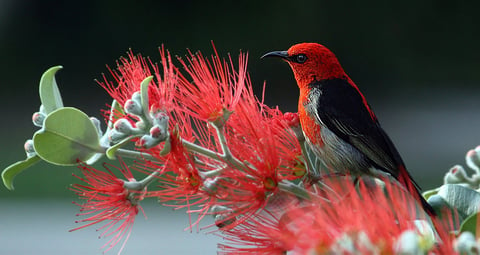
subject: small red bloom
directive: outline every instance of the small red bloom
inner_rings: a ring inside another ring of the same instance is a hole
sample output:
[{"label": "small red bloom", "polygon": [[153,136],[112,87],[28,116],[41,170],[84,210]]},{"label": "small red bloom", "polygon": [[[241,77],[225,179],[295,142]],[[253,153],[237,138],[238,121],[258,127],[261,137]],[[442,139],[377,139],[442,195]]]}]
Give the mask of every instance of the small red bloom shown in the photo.
[{"label": "small red bloom", "polygon": [[286,112],[283,116],[285,121],[289,127],[296,127],[300,126],[300,122],[299,118],[298,113]]},{"label": "small red bloom", "polygon": [[[136,166],[141,172],[161,171],[162,173],[157,177],[160,189],[156,191],[147,192],[146,196],[152,197],[156,197],[167,205],[177,209],[186,208],[190,218],[190,228],[201,220],[208,212],[212,203],[211,202],[212,197],[202,189],[204,184],[204,180],[201,175],[199,168],[194,161],[194,156],[184,148],[178,135],[178,130],[174,129],[170,137],[170,144],[171,148],[169,154],[159,158],[159,162],[145,161]],[[191,213],[199,213],[199,219],[193,223],[191,217]],[[206,165],[201,168],[205,170]]]},{"label": "small red bloom", "polygon": [[115,79],[115,83],[108,81],[104,74],[104,81],[99,83],[110,95],[114,99],[121,105],[124,106],[126,101],[132,98],[133,93],[140,91],[140,85],[143,80],[150,76],[154,76],[155,80],[151,81],[149,87],[149,107],[158,110],[172,110],[174,106],[173,101],[176,90],[175,87],[178,83],[177,68],[172,64],[172,60],[169,52],[165,52],[164,47],[160,48],[161,64],[161,68],[156,64],[152,63],[149,59],[144,58],[140,54],[136,55],[130,50],[127,57],[122,57],[117,63],[117,70],[113,70],[109,68],[110,72]]},{"label": "small red bloom", "polygon": [[269,108],[257,101],[253,94],[246,93],[246,96],[240,101],[230,119],[227,123],[227,137],[232,153],[238,157],[241,161],[247,161],[252,164],[251,170],[245,170],[249,176],[257,176],[258,180],[265,183],[263,178],[269,178],[268,183],[274,182],[276,183],[285,179],[293,179],[298,178],[292,173],[296,171],[294,166],[300,161],[301,149],[297,139],[279,110]]},{"label": "small red bloom", "polygon": [[225,243],[219,245],[220,252],[218,254],[273,254],[277,255],[284,254],[293,248],[293,246],[297,241],[295,236],[287,230],[281,228],[279,223],[281,220],[266,210],[253,216],[234,228],[229,230],[223,230],[221,234],[225,241]]},{"label": "small red bloom", "polygon": [[[143,210],[137,203],[144,198],[142,194],[136,191],[127,190],[124,186],[125,181],[134,181],[134,179],[129,169],[124,165],[123,169],[118,168],[127,180],[123,180],[116,177],[106,165],[107,172],[100,171],[82,163],[79,167],[84,177],[73,175],[86,184],[73,184],[71,189],[85,202],[81,203],[73,203],[81,207],[80,212],[77,216],[85,216],[86,218],[75,222],[86,224],[69,231],[78,230],[99,223],[105,224],[97,230],[102,232],[99,237],[110,237],[110,239],[102,248],[108,247],[106,251],[110,250],[123,239],[124,240],[119,252],[121,252],[130,235],[134,220],[139,210]],[[109,164],[109,167],[116,167]]]},{"label": "small red bloom", "polygon": [[215,54],[210,61],[204,57],[201,53],[194,54],[190,52],[188,60],[186,62],[181,59],[179,59],[187,73],[191,77],[182,77],[179,89],[182,92],[178,94],[178,100],[188,111],[191,116],[204,120],[211,121],[215,121],[224,116],[224,110],[231,111],[235,106],[243,95],[246,84],[247,77],[246,70],[247,55],[241,53],[239,57],[239,63],[238,72],[232,71],[233,67],[233,62],[231,58],[227,61],[220,58],[214,47]]}]

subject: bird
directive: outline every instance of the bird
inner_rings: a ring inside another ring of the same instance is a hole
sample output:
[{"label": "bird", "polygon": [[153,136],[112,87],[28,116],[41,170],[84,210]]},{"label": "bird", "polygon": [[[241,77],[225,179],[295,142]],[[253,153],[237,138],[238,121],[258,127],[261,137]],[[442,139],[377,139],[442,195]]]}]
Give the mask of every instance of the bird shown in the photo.
[{"label": "bird", "polygon": [[353,176],[369,175],[376,177],[387,176],[395,179],[415,197],[429,215],[435,216],[434,210],[423,197],[420,192],[420,188],[407,170],[404,162],[392,141],[381,126],[374,112],[364,96],[357,86],[345,72],[334,53],[322,44],[314,43],[301,43],[291,46],[287,51],[274,51],[264,54],[261,58],[275,57],[283,59],[290,65],[300,92],[298,104],[298,114],[305,140],[315,155],[321,159],[325,165],[339,173],[347,173]]}]

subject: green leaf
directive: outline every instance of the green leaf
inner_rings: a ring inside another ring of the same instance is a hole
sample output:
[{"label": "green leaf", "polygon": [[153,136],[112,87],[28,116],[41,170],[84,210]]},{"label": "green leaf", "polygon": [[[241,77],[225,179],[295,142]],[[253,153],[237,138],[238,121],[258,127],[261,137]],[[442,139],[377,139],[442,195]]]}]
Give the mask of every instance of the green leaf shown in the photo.
[{"label": "green leaf", "polygon": [[171,147],[171,142],[170,137],[167,137],[167,139],[165,141],[163,149],[159,152],[160,156],[164,156],[168,154],[169,152],[170,154],[171,149],[172,145]]},{"label": "green leaf", "polygon": [[480,193],[470,188],[457,184],[446,184],[441,186],[437,194],[444,199],[447,204],[458,211],[461,220],[466,218],[470,215],[478,212],[480,204]]},{"label": "green leaf", "polygon": [[92,165],[102,158],[102,156],[105,154],[101,153],[97,153],[91,157],[87,160],[85,162],[86,164],[91,165]]},{"label": "green leaf", "polygon": [[477,236],[476,232],[477,230],[477,219],[480,214],[479,212],[475,213],[466,218],[465,221],[463,221],[460,227],[460,232],[464,232],[467,231],[472,233],[476,238]]},{"label": "green leaf", "polygon": [[107,126],[108,130],[114,129],[113,128],[114,123],[118,120],[117,113],[125,114],[123,109],[121,105],[115,100],[113,100],[111,106],[110,110],[110,114],[108,124]]},{"label": "green leaf", "polygon": [[[453,220],[454,222],[454,226],[458,225],[457,218],[451,216],[456,214],[456,210],[449,205],[440,195],[436,194],[432,195],[428,198],[428,202],[432,207],[436,213],[438,218],[442,220]],[[462,219],[458,219],[461,222]]]},{"label": "green leaf", "polygon": [[56,66],[47,70],[42,76],[40,80],[39,90],[40,98],[42,104],[47,114],[52,112],[57,109],[63,107],[63,104],[61,96],[55,80],[55,75],[57,71],[63,68],[62,66]]},{"label": "green leaf", "polygon": [[439,188],[435,188],[435,189],[428,190],[422,193],[423,197],[427,200],[428,200],[430,196],[437,194],[439,190]]},{"label": "green leaf", "polygon": [[129,136],[125,138],[121,141],[112,146],[107,149],[106,154],[107,158],[108,158],[112,160],[116,159],[116,155],[115,157],[116,151],[129,142],[133,139],[133,138],[142,136],[140,135],[132,135],[134,136]]},{"label": "green leaf", "polygon": [[37,156],[32,156],[23,161],[19,161],[9,166],[3,170],[2,174],[2,178],[3,182],[7,189],[12,190],[14,190],[13,181],[16,176],[17,175],[22,172],[36,163],[40,161],[40,158]]},{"label": "green leaf", "polygon": [[153,77],[154,76],[149,76],[142,81],[140,86],[141,98],[142,109],[144,110],[144,114],[145,116],[149,116],[149,106],[148,87],[150,82],[152,81]]},{"label": "green leaf", "polygon": [[77,160],[86,161],[92,157],[97,153],[103,153],[103,150],[99,143],[98,133],[94,125],[86,114],[75,108],[69,107],[65,107],[54,111],[47,116],[44,122],[44,127],[40,130],[36,132],[33,138],[34,146],[37,155],[44,160],[50,163],[58,165],[75,165]]}]

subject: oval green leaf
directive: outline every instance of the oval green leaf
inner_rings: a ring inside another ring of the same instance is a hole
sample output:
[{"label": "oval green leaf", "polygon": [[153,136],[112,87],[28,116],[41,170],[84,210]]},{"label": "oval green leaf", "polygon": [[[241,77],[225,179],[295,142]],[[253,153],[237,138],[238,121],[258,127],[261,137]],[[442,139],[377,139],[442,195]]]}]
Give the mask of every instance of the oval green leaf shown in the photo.
[{"label": "oval green leaf", "polygon": [[75,165],[77,160],[86,161],[92,157],[97,153],[103,153],[104,151],[100,145],[97,131],[94,125],[86,114],[75,108],[69,107],[65,107],[54,111],[46,117],[43,128],[35,133],[33,139],[35,150],[38,156],[47,162],[58,165]]},{"label": "oval green leaf", "polygon": [[9,166],[3,170],[1,175],[2,177],[3,182],[7,189],[12,190],[14,190],[13,181],[14,179],[17,175],[41,160],[40,157],[36,156],[32,156],[23,161],[19,161]]},{"label": "oval green leaf", "polygon": [[117,150],[118,150],[131,141],[134,138],[142,136],[140,135],[133,135],[125,138],[119,142],[110,147],[106,150],[106,155],[108,159],[112,160],[116,159],[116,154]]},{"label": "oval green leaf", "polygon": [[108,130],[114,129],[113,128],[113,126],[115,122],[116,121],[120,118],[118,118],[119,115],[117,114],[122,114],[124,115],[125,113],[121,105],[115,100],[113,100],[111,105],[109,119],[107,126]]},{"label": "oval green leaf", "polygon": [[442,197],[449,206],[456,209],[459,214],[460,219],[466,219],[468,216],[478,212],[480,207],[480,193],[473,189],[456,184],[446,184],[441,186],[437,194]]},{"label": "oval green leaf", "polygon": [[57,109],[63,107],[62,99],[55,79],[55,75],[57,71],[63,68],[62,66],[55,66],[47,70],[42,76],[40,80],[39,90],[40,98],[42,104],[47,114],[52,112]]},{"label": "oval green leaf", "polygon": [[141,102],[144,113],[145,116],[149,116],[149,104],[148,87],[153,78],[153,76],[149,76],[142,81],[140,86],[141,98]]},{"label": "oval green leaf", "polygon": [[465,221],[463,221],[460,227],[460,232],[464,232],[466,231],[470,232],[475,235],[474,236],[478,238],[476,233],[477,229],[477,219],[480,213],[476,212],[478,213],[475,213],[466,218]]},{"label": "oval green leaf", "polygon": [[456,225],[464,219],[462,218],[457,221],[457,217],[452,217],[452,215],[456,215],[456,210],[449,205],[440,195],[436,194],[431,196],[430,196],[427,201],[431,206],[433,208],[437,215],[438,219],[445,220],[452,220],[454,221],[453,226],[458,226]]}]

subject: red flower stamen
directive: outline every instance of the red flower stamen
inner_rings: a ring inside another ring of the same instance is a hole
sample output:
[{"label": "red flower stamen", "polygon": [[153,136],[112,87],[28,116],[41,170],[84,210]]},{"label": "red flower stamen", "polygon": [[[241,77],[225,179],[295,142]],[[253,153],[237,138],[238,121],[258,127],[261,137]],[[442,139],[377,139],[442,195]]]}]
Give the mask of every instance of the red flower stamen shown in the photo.
[{"label": "red flower stamen", "polygon": [[180,81],[180,87],[181,93],[177,94],[178,96],[177,100],[185,107],[191,116],[204,120],[211,121],[216,121],[220,118],[224,117],[224,110],[232,111],[235,106],[243,95],[246,84],[246,69],[247,55],[240,53],[239,60],[239,73],[230,70],[233,69],[233,62],[231,58],[227,61],[220,58],[214,46],[215,55],[210,60],[204,58],[201,53],[194,54],[190,51],[187,62],[179,58],[179,60],[190,77],[182,77]]},{"label": "red flower stamen", "polygon": [[138,204],[139,200],[143,199],[143,195],[136,191],[127,190],[124,186],[125,181],[134,181],[131,171],[124,164],[122,169],[118,168],[126,179],[124,180],[117,178],[108,167],[116,167],[111,165],[107,166],[104,165],[107,172],[101,171],[82,163],[79,166],[82,173],[83,177],[74,174],[74,176],[86,184],[73,184],[71,189],[85,202],[81,203],[73,203],[81,207],[80,212],[77,216],[85,216],[86,218],[75,222],[85,224],[69,231],[79,230],[95,224],[104,223],[102,227],[98,228],[98,231],[102,231],[99,237],[110,237],[110,240],[102,246],[102,249],[108,246],[105,251],[109,251],[124,238],[123,243],[119,251],[119,254],[123,249],[125,244],[129,238],[135,217],[138,213],[139,209],[144,211]]},{"label": "red flower stamen", "polygon": [[153,75],[155,79],[150,82],[148,94],[149,94],[149,106],[155,110],[164,110],[169,111],[173,110],[174,106],[173,100],[174,100],[178,80],[176,67],[172,64],[172,60],[169,52],[164,50],[163,45],[160,49],[161,63],[161,71],[158,64],[153,64],[150,60],[143,57],[140,54],[136,55],[131,51],[127,52],[127,57],[122,57],[117,63],[117,71],[109,68],[110,72],[115,80],[115,82],[111,82],[103,75],[104,82],[97,81],[110,95],[114,99],[121,105],[124,106],[126,101],[132,98],[133,93],[140,91],[140,83],[146,78]]},{"label": "red flower stamen", "polygon": [[[253,253],[278,254],[289,251],[298,254],[349,253],[341,248],[342,242],[346,245],[344,237],[349,239],[347,247],[352,247],[360,254],[372,254],[372,248],[379,254],[393,254],[395,250],[395,244],[401,234],[407,231],[418,231],[415,225],[417,205],[415,199],[397,185],[386,181],[385,189],[361,180],[357,188],[351,180],[349,176],[340,178],[326,179],[320,187],[322,191],[319,195],[322,199],[315,199],[311,201],[301,200],[290,195],[282,195],[285,202],[268,207],[231,229],[221,229],[227,243],[220,246],[224,254],[249,254]],[[453,254],[454,252],[446,229],[437,229],[438,234],[443,240],[442,246],[432,248],[439,254]],[[368,246],[367,239],[372,246]]]}]

